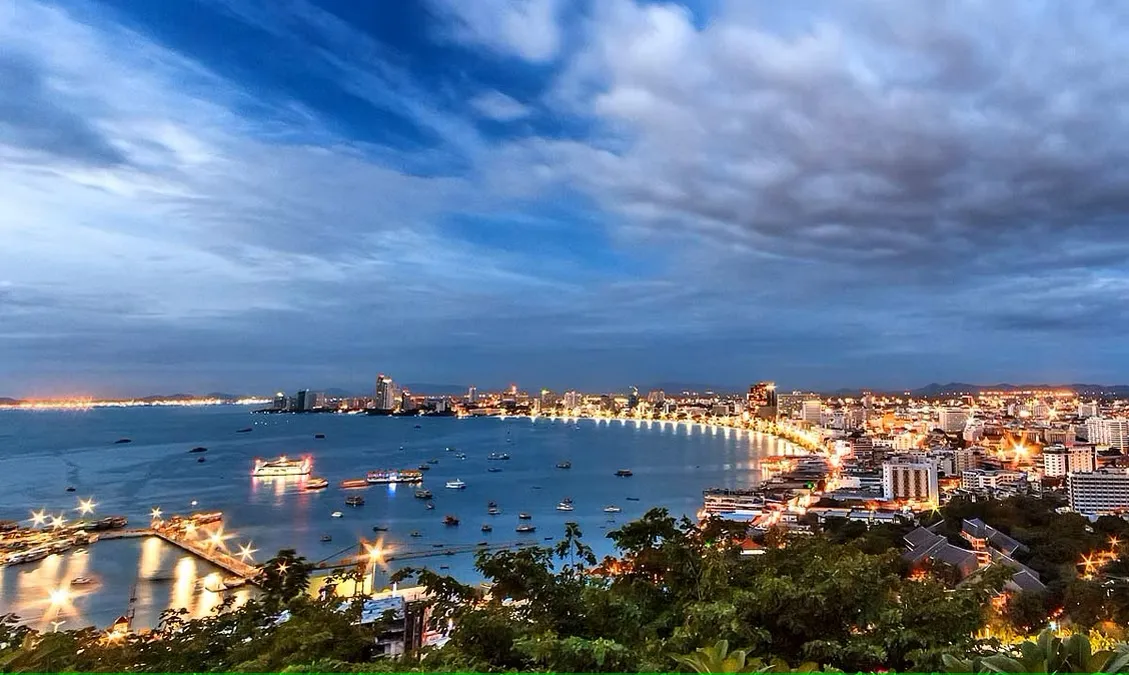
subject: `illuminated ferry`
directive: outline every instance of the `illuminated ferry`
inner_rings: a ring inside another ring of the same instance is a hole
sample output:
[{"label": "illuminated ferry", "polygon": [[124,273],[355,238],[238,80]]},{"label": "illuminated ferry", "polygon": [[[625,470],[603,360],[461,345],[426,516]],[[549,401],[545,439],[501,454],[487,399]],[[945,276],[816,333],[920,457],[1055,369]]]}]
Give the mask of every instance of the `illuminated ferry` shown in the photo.
[{"label": "illuminated ferry", "polygon": [[369,483],[366,479],[347,479],[340,482],[339,487],[343,489],[354,489],[368,487]]},{"label": "illuminated ferry", "polygon": [[308,456],[298,459],[288,459],[285,455],[271,460],[260,458],[255,459],[252,475],[256,477],[303,476],[310,474],[312,466],[312,459]]},{"label": "illuminated ferry", "polygon": [[374,484],[411,483],[419,483],[423,481],[423,475],[422,471],[415,469],[403,469],[401,470],[374,470],[367,473],[367,482]]}]

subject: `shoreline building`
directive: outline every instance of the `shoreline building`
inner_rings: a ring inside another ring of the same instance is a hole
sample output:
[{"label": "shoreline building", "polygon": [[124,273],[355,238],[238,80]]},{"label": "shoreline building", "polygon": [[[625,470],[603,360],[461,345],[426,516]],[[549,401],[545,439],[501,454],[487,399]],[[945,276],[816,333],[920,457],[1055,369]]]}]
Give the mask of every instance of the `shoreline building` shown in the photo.
[{"label": "shoreline building", "polygon": [[379,410],[388,411],[393,411],[396,407],[396,397],[395,386],[392,378],[380,373],[377,378],[376,382],[374,402],[374,407]]},{"label": "shoreline building", "polygon": [[1093,516],[1110,513],[1121,513],[1129,511],[1129,473],[1124,469],[1101,469],[1090,473],[1072,473],[1067,475],[1066,480],[1069,506],[1071,510],[1084,515]]},{"label": "shoreline building", "polygon": [[777,392],[775,382],[765,381],[750,386],[746,401],[746,410],[752,415],[762,419],[777,421],[779,412]]}]

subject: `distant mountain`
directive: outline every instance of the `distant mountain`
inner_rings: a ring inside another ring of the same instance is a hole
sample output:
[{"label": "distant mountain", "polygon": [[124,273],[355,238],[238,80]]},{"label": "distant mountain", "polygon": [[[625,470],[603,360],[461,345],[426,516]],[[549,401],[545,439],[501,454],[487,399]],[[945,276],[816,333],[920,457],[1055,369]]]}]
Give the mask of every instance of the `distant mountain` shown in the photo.
[{"label": "distant mountain", "polygon": [[923,387],[911,390],[910,394],[917,397],[930,397],[948,394],[977,394],[984,391],[1020,391],[1036,389],[1066,389],[1083,394],[1100,394],[1118,396],[1129,396],[1129,385],[1108,385],[1077,383],[1071,384],[1017,384],[1004,383],[988,385],[980,385],[954,382],[945,384],[931,383]]},{"label": "distant mountain", "polygon": [[695,383],[673,381],[654,383],[645,387],[641,386],[638,388],[641,394],[645,394],[649,391],[656,390],[661,390],[666,393],[673,394],[684,392],[705,393],[703,392],[726,393],[739,393],[745,391],[745,388],[728,385]]},{"label": "distant mountain", "polygon": [[0,405],[15,405],[20,403],[22,401],[19,399],[10,398],[4,397],[0,397]]}]

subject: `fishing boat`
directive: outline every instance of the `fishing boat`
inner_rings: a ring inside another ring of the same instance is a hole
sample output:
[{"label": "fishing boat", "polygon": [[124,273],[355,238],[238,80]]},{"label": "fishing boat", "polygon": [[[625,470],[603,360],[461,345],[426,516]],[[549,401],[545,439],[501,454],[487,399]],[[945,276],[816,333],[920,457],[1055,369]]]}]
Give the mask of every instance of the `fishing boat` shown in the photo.
[{"label": "fishing boat", "polygon": [[454,479],[445,483],[445,487],[451,489],[466,489],[466,483],[459,479]]},{"label": "fishing boat", "polygon": [[574,510],[574,506],[570,503],[565,502],[561,501],[556,507],[556,510],[561,511],[565,511],[569,512]]},{"label": "fishing boat", "polygon": [[621,508],[617,506],[613,505],[608,505],[602,510],[606,513],[621,513]]},{"label": "fishing boat", "polygon": [[521,520],[529,520],[533,517],[528,513],[522,512],[518,514],[518,518]]},{"label": "fishing boat", "polygon": [[460,522],[456,516],[452,515],[445,515],[443,523],[448,526],[458,526]]},{"label": "fishing boat", "polygon": [[330,514],[332,518],[342,518],[344,514],[340,511],[335,511]]},{"label": "fishing boat", "polygon": [[556,468],[561,469],[570,469],[572,465],[570,461],[563,461],[556,464]]},{"label": "fishing boat", "polygon": [[485,533],[491,532],[492,530],[492,526],[488,524],[483,524],[481,527],[481,531]]},{"label": "fishing boat", "polygon": [[417,489],[414,494],[415,498],[422,499],[431,499],[433,495],[432,491],[428,489]]},{"label": "fishing boat", "polygon": [[343,489],[356,489],[368,487],[369,483],[366,479],[356,478],[354,479],[347,479],[340,482],[339,487]]},{"label": "fishing boat", "polygon": [[355,507],[364,505],[365,501],[364,497],[360,495],[351,495],[345,499],[346,505]]},{"label": "fishing boat", "polygon": [[532,533],[536,531],[536,526],[528,524],[519,525],[515,528],[515,532],[520,533]]},{"label": "fishing boat", "polygon": [[327,488],[329,483],[328,480],[322,477],[313,477],[306,482],[304,486],[306,490],[317,490]]},{"label": "fishing boat", "polygon": [[510,456],[506,453],[497,453],[491,452],[486,459],[494,461],[500,461],[509,460]]},{"label": "fishing boat", "polygon": [[633,472],[629,469],[620,469],[615,472],[616,477],[629,477],[633,475]]}]

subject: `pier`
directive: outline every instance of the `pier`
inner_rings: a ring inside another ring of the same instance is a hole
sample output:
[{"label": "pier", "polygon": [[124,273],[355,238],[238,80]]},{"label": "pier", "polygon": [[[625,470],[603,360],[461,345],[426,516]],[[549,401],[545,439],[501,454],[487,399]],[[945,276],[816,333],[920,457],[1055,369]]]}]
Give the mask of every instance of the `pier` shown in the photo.
[{"label": "pier", "polygon": [[156,537],[171,545],[179,548],[221,569],[230,574],[253,584],[259,571],[257,567],[241,560],[225,551],[222,546],[213,544],[202,527],[198,531],[204,535],[204,539],[195,539],[177,529],[158,525],[154,527],[113,530],[99,533],[99,540],[106,540],[151,537]]}]

